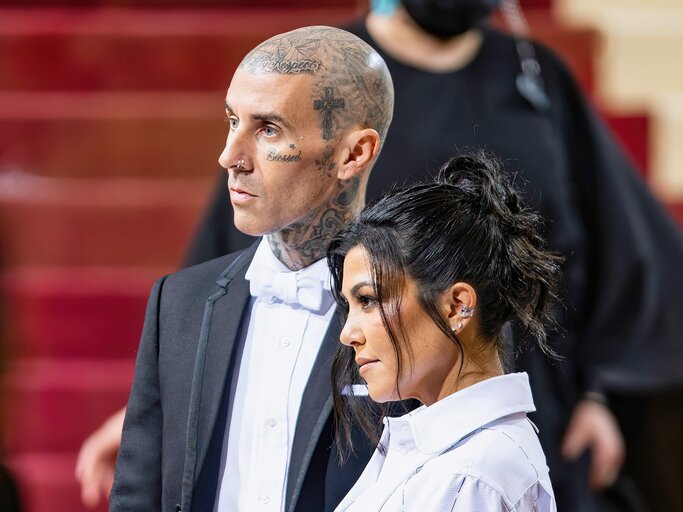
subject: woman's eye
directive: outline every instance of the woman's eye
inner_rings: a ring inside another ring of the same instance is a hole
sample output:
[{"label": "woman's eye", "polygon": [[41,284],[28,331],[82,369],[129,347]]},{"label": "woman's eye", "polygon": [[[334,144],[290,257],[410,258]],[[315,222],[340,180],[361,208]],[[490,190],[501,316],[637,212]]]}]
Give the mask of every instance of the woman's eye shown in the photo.
[{"label": "woman's eye", "polygon": [[360,296],[358,297],[358,301],[361,306],[361,308],[366,309],[370,308],[378,303],[377,299],[375,297],[364,295],[366,296]]}]

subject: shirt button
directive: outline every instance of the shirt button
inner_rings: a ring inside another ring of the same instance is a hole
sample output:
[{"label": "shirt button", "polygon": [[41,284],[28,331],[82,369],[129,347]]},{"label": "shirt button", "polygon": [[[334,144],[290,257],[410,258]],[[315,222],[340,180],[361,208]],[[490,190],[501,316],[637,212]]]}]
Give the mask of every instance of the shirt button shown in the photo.
[{"label": "shirt button", "polygon": [[409,428],[407,425],[404,425],[401,430],[403,431],[401,432],[408,434],[410,429]]},{"label": "shirt button", "polygon": [[288,347],[291,343],[291,341],[287,338],[282,338],[280,342],[281,347],[284,348]]},{"label": "shirt button", "polygon": [[399,451],[399,453],[403,454],[403,455],[407,453],[407,450],[405,446],[404,445],[400,445],[398,449]]},{"label": "shirt button", "polygon": [[272,418],[268,418],[266,422],[269,427],[274,427],[277,425],[277,421],[276,419],[271,417]]},{"label": "shirt button", "polygon": [[266,503],[267,505],[270,501],[270,499],[268,495],[261,495],[259,498],[260,502],[265,505]]}]

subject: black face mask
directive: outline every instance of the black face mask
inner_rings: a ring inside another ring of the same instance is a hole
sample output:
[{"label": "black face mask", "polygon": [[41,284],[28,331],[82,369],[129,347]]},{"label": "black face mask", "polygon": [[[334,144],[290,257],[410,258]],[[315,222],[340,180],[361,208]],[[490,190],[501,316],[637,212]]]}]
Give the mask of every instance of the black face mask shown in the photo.
[{"label": "black face mask", "polygon": [[475,27],[499,5],[500,0],[400,0],[404,7],[413,20],[425,31],[439,38],[446,39],[463,33]]}]

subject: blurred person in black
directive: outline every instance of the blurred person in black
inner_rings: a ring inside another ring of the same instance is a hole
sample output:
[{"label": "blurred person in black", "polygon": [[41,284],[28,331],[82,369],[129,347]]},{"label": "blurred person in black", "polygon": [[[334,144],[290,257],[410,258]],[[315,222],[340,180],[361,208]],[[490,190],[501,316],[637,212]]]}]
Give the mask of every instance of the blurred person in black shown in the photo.
[{"label": "blurred person in black", "polygon": [[[484,24],[489,13],[499,4],[498,0],[389,0],[374,2],[371,13],[348,29],[379,51],[394,78],[396,97],[393,124],[368,185],[369,200],[396,183],[408,183],[426,175],[459,149],[483,147],[499,156],[525,192],[527,201],[547,219],[545,228],[550,247],[566,256],[563,285],[566,308],[557,312],[560,326],[551,341],[565,359],[559,364],[548,361],[539,351],[527,350],[511,362],[516,370],[528,372],[540,414],[533,415],[549,463],[559,511],[609,510],[595,491],[608,488],[616,479],[625,454],[621,432],[604,399],[608,392],[643,392],[682,385],[683,352],[678,338],[683,329],[683,276],[676,270],[683,258],[683,241],[678,230],[649,192],[632,165],[595,114],[564,64],[548,49],[502,33]],[[187,263],[192,265],[246,246],[252,241],[234,228],[223,176],[188,254]]]}]

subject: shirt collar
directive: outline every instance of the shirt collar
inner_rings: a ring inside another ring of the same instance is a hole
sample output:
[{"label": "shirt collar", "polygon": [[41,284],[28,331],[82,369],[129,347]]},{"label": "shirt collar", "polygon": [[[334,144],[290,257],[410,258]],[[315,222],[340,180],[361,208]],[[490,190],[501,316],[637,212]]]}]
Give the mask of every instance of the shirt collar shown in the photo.
[{"label": "shirt collar", "polygon": [[331,289],[331,277],[325,257],[304,268],[297,271],[293,271],[287,267],[274,255],[266,238],[264,236],[259,243],[254,255],[245,275],[245,280],[251,280],[258,271],[266,268],[273,269],[278,272],[282,272],[286,273],[295,272],[300,275],[312,278],[317,278],[323,283],[323,287],[329,292]]},{"label": "shirt collar", "polygon": [[490,378],[461,390],[440,400],[428,407],[423,406],[400,418],[386,418],[386,422],[391,430],[392,424],[407,421],[418,449],[426,453],[437,453],[445,450],[472,432],[496,420],[514,414],[531,412],[535,410],[527,373],[514,373]]},{"label": "shirt collar", "polygon": [[[325,257],[306,267],[297,271],[290,270],[275,256],[268,242],[264,236],[259,243],[244,278],[250,282],[250,292],[252,296],[260,296],[265,285],[267,290],[272,290],[277,297],[288,303],[296,303],[294,307],[304,307],[312,312],[327,311],[332,306],[334,302],[331,292],[331,275]],[[315,282],[319,283],[317,297],[313,300],[316,295],[313,289],[305,290]],[[272,295],[269,299],[271,303],[278,300]],[[301,288],[299,283],[310,283]],[[281,280],[287,275],[286,281]]]}]

